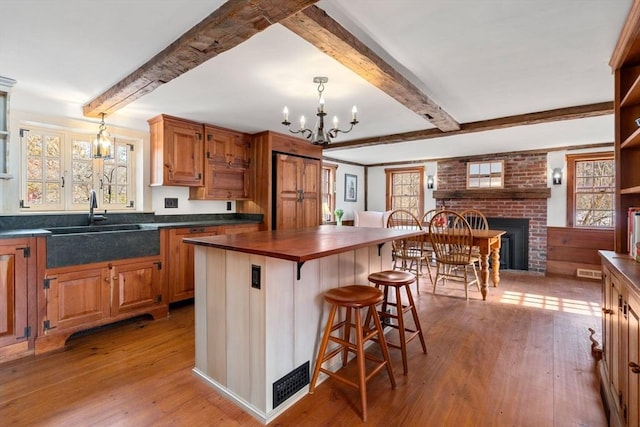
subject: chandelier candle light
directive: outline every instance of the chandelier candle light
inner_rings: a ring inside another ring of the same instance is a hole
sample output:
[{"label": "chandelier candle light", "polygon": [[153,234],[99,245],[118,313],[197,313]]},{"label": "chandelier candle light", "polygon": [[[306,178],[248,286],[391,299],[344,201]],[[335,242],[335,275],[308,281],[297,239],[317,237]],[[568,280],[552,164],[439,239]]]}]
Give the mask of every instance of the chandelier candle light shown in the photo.
[{"label": "chandelier candle light", "polygon": [[337,116],[333,116],[333,128],[326,130],[324,126],[324,118],[327,114],[324,110],[325,102],[323,96],[324,84],[328,82],[328,77],[314,77],[313,82],[318,84],[319,103],[316,114],[318,118],[315,126],[313,130],[305,127],[306,120],[304,116],[300,116],[300,126],[299,130],[295,131],[290,128],[291,123],[288,119],[289,113],[288,108],[285,106],[283,110],[283,119],[282,124],[286,126],[289,131],[294,134],[302,134],[305,138],[309,139],[312,144],[317,145],[326,145],[330,143],[332,138],[337,137],[338,133],[347,133],[351,131],[354,125],[358,124],[356,106],[354,105],[352,109],[352,118],[349,129],[345,130],[338,129],[338,120]]}]

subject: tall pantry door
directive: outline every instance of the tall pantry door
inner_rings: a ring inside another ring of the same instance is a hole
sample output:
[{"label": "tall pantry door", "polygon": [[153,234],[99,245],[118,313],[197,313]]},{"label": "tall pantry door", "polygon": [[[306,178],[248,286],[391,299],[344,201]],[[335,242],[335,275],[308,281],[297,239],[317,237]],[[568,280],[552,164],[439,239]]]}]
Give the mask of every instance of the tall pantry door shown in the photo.
[{"label": "tall pantry door", "polygon": [[292,155],[277,153],[274,157],[274,181],[277,187],[274,189],[273,220],[274,229],[288,229],[315,226],[320,225],[320,189],[321,167],[320,160],[301,157]]}]

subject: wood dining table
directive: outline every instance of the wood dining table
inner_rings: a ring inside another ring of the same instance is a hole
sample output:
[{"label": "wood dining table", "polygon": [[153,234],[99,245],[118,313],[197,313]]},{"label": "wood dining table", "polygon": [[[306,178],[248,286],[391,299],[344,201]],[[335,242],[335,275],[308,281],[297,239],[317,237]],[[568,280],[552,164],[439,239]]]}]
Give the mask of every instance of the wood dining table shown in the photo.
[{"label": "wood dining table", "polygon": [[[473,245],[479,247],[480,257],[480,286],[483,299],[485,301],[488,293],[488,284],[490,275],[489,268],[489,257],[491,257],[491,279],[494,287],[498,286],[500,279],[499,273],[500,265],[500,259],[501,237],[507,232],[503,230],[499,230],[485,229],[487,230],[472,229],[473,241]],[[429,241],[429,230],[425,228],[425,241]]]}]

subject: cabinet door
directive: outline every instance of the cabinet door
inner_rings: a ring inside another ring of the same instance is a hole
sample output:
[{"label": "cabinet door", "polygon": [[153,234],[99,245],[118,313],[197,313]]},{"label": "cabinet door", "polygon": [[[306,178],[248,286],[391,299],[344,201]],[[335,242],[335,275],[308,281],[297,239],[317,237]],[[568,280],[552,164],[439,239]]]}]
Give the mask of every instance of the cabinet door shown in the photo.
[{"label": "cabinet door", "polygon": [[165,123],[164,158],[164,164],[166,175],[166,180],[165,184],[170,185],[197,186],[201,186],[203,182],[203,144],[202,135],[203,129],[202,125],[194,123],[169,120]]},{"label": "cabinet door", "polygon": [[302,227],[308,227],[320,225],[320,205],[321,195],[320,191],[321,169],[321,165],[319,160],[303,158],[302,183]]},{"label": "cabinet door", "polygon": [[221,227],[190,227],[170,230],[169,241],[169,248],[168,301],[169,303],[194,297],[194,245],[184,243],[182,240],[187,237],[202,237],[215,235],[219,233]]},{"label": "cabinet door", "polygon": [[27,314],[27,260],[23,249],[26,245],[10,245],[0,245],[0,347],[28,340],[25,331],[28,323]]},{"label": "cabinet door", "polygon": [[[620,377],[619,370],[621,354],[621,341],[622,333],[624,304],[621,288],[621,284],[620,279],[612,273],[611,278],[611,299],[613,312],[610,318],[610,343],[608,352],[610,356],[608,365],[610,369],[610,382],[609,386],[613,396],[620,396],[621,389],[620,386]],[[616,403],[620,405],[619,398]]]},{"label": "cabinet door", "polygon": [[246,199],[250,197],[249,188],[249,170],[242,168],[235,168],[224,166],[212,166],[207,168],[206,185],[205,183],[207,198],[212,199],[226,199],[230,200],[241,199]]},{"label": "cabinet door", "polygon": [[142,308],[149,307],[162,301],[162,276],[161,271],[162,265],[160,261],[148,261],[119,265],[111,269],[113,284],[113,302],[111,312],[112,316]]},{"label": "cabinet door", "polygon": [[227,166],[237,168],[248,168],[249,164],[249,145],[242,133],[216,128],[209,126],[205,126],[205,150],[207,160],[214,164]]},{"label": "cabinet door", "polygon": [[84,270],[48,274],[45,279],[44,290],[44,296],[46,303],[46,312],[42,324],[43,332],[53,329],[64,329],[103,319],[110,316],[110,304],[111,282],[108,268],[97,268]]},{"label": "cabinet door", "polygon": [[278,154],[275,167],[277,176],[275,194],[276,217],[275,219],[276,229],[286,229],[316,226],[320,224],[320,215],[319,204],[320,196],[319,192],[320,182],[320,160],[310,159],[290,155]]},{"label": "cabinet door", "polygon": [[622,371],[626,376],[627,394],[626,392],[627,426],[640,426],[640,416],[639,412],[640,402],[640,381],[637,379],[640,374],[640,336],[640,300],[632,295],[628,296],[627,332],[626,336],[627,342],[627,356]]}]

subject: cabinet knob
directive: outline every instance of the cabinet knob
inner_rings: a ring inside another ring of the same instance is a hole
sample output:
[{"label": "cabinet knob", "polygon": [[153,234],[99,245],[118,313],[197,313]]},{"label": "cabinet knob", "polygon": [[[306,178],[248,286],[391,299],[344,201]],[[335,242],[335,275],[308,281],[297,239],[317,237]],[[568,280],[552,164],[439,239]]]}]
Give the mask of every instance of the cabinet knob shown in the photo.
[{"label": "cabinet knob", "polygon": [[604,308],[602,308],[603,315],[604,314],[613,314],[614,312],[615,311],[610,309]]},{"label": "cabinet knob", "polygon": [[629,367],[630,367],[632,372],[636,374],[640,373],[640,365],[634,362],[629,362]]}]

